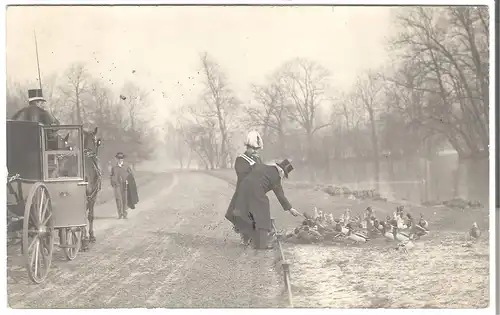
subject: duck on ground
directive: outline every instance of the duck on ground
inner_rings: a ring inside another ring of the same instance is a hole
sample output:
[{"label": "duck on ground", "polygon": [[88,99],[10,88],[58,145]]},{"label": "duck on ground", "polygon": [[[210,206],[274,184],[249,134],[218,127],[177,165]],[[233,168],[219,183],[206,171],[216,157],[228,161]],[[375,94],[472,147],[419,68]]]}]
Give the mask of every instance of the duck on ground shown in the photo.
[{"label": "duck on ground", "polygon": [[477,222],[473,222],[473,224],[469,232],[470,239],[471,238],[476,240],[479,239],[481,235],[481,231],[478,226]]}]

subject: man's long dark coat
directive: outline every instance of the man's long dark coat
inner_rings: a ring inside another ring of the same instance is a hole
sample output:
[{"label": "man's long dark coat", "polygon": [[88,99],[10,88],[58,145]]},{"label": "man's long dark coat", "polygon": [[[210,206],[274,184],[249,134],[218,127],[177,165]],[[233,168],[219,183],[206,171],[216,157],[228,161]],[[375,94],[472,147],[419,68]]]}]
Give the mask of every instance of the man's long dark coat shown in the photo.
[{"label": "man's long dark coat", "polygon": [[234,167],[236,172],[237,178],[236,188],[225,215],[226,219],[235,224],[234,215],[233,213],[235,208],[235,203],[239,188],[240,184],[244,178],[248,175],[257,164],[262,164],[261,159],[257,156],[252,155],[244,153],[237,157],[235,161],[235,165]]},{"label": "man's long dark coat", "polygon": [[273,165],[256,164],[252,171],[241,181],[235,201],[235,208],[234,213],[236,221],[236,227],[244,233],[252,233],[252,230],[265,230],[269,231],[272,229],[269,199],[266,194],[272,189],[284,210],[290,210],[292,207],[285,195],[282,187],[281,180],[277,167]]},{"label": "man's long dark coat", "polygon": [[128,185],[127,186],[127,199],[128,207],[131,209],[135,209],[135,205],[139,202],[138,192],[136,182],[134,177],[132,173],[130,173],[127,178]]}]

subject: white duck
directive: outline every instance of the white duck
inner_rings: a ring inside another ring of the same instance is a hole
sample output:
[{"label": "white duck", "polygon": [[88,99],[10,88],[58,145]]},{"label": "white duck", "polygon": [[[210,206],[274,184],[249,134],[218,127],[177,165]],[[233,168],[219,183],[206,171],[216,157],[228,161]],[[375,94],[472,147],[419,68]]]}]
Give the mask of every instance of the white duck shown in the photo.
[{"label": "white duck", "polygon": [[407,242],[411,240],[411,239],[409,235],[400,231],[399,232],[399,228],[393,228],[393,231],[394,239],[403,242]]},{"label": "white duck", "polygon": [[387,222],[381,222],[382,228],[381,232],[382,232],[383,237],[390,241],[394,241],[395,239],[393,232],[393,227]]},{"label": "white duck", "polygon": [[342,223],[339,219],[335,224],[335,230],[340,233],[344,235],[347,235],[349,231],[345,226],[344,227]]},{"label": "white duck", "polygon": [[319,215],[317,207],[314,207],[314,212],[313,219],[316,220],[319,218]]},{"label": "white duck", "polygon": [[481,235],[481,231],[478,227],[478,226],[476,222],[474,222],[472,227],[469,232],[470,237],[475,239],[479,239]]},{"label": "white duck", "polygon": [[345,220],[345,222],[350,222],[351,214],[351,209],[349,208],[347,208],[345,212],[344,218]]},{"label": "white duck", "polygon": [[334,217],[332,213],[330,213],[329,216],[330,223],[333,224],[334,222]]},{"label": "white duck", "polygon": [[428,223],[423,217],[423,214],[420,215],[420,221],[419,219],[418,225],[424,228],[424,229],[428,229],[429,224]]},{"label": "white duck", "polygon": [[353,240],[355,244],[362,243],[369,241],[369,238],[366,236],[358,232],[356,232],[351,228],[349,228],[346,235],[348,239],[349,239]]}]

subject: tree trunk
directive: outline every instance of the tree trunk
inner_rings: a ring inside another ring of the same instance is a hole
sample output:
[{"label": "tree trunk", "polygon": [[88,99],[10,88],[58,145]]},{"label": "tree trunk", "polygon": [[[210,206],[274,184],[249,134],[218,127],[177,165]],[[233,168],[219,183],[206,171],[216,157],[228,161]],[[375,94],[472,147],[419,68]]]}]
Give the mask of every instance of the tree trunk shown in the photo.
[{"label": "tree trunk", "polygon": [[191,164],[192,160],[192,155],[191,151],[188,152],[187,161],[186,168],[189,169],[190,169]]},{"label": "tree trunk", "polygon": [[76,112],[77,124],[82,124],[82,120],[80,104],[80,92],[78,87],[76,87],[75,95],[76,99],[76,104],[75,102],[76,108]]},{"label": "tree trunk", "polygon": [[314,149],[312,132],[308,131],[307,134],[307,156],[308,164],[310,179],[312,182],[316,182],[315,164]]},{"label": "tree trunk", "polygon": [[285,138],[284,134],[282,130],[280,130],[278,135],[279,143],[279,152],[280,158],[285,158],[286,150],[285,142]]},{"label": "tree trunk", "polygon": [[386,160],[387,160],[388,169],[389,181],[391,182],[389,186],[391,190],[391,194],[395,196],[396,194],[397,189],[397,185],[395,182],[397,181],[395,169],[395,161],[394,154],[390,154]]},{"label": "tree trunk", "polygon": [[380,157],[378,143],[378,139],[376,131],[376,124],[373,111],[372,109],[368,110],[371,128],[371,134],[373,153],[374,162],[375,170],[374,168],[375,176],[375,188],[378,192],[380,189]]},{"label": "tree trunk", "polygon": [[458,163],[455,171],[454,184],[454,198],[461,198],[465,200],[467,200],[468,196],[467,186],[467,165],[466,161],[463,157],[459,155],[458,159]]}]

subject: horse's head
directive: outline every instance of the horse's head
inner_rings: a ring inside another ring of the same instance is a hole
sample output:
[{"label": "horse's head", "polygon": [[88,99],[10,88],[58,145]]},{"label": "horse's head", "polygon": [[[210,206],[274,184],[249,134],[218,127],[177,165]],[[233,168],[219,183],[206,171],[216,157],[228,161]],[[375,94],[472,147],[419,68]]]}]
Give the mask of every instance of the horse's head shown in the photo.
[{"label": "horse's head", "polygon": [[92,131],[88,131],[84,130],[83,132],[84,136],[84,148],[93,151],[96,155],[98,152],[98,150],[102,143],[101,139],[97,137],[98,129],[98,127],[94,127],[96,128]]},{"label": "horse's head", "polygon": [[60,148],[65,149],[63,150],[68,150],[73,151],[73,146],[68,142],[70,134],[68,133],[65,137],[57,136],[58,146]]},{"label": "horse's head", "polygon": [[69,138],[70,134],[69,133],[64,137],[60,136],[56,131],[52,130],[48,129],[50,130],[47,130],[47,149],[50,150],[68,150],[72,151],[73,150],[73,146],[69,144]]}]

